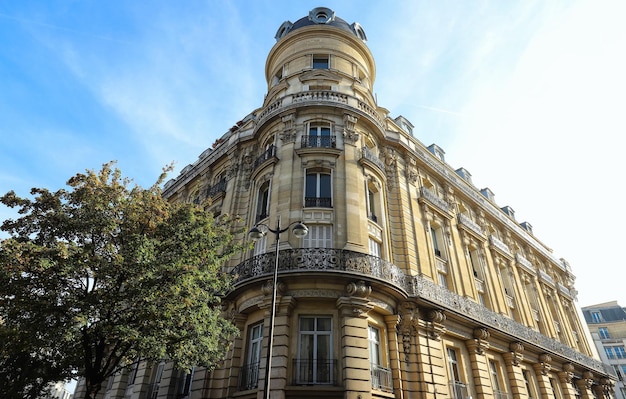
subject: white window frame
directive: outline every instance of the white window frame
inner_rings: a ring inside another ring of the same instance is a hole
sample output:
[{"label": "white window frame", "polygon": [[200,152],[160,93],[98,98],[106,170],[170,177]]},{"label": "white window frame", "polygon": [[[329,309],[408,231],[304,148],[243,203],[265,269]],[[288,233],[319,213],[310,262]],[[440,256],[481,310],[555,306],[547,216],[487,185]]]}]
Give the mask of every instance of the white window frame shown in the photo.
[{"label": "white window frame", "polygon": [[302,238],[302,248],[333,248],[333,226],[328,224],[312,224],[308,226],[309,230],[307,235]]},{"label": "white window frame", "polygon": [[[314,384],[334,384],[334,360],[332,356],[334,352],[333,347],[333,329],[334,331],[333,318],[330,316],[308,316],[300,316],[298,323],[298,356],[297,358],[299,362],[306,360],[311,362],[311,376],[307,378],[301,375],[301,367],[296,367],[296,381],[299,383]],[[323,359],[318,359],[318,351],[319,337],[328,337],[328,352],[325,354],[328,362],[328,380],[323,380],[323,375],[319,376],[319,366],[318,361]],[[303,337],[313,336],[313,347],[312,349],[313,359],[304,358],[302,353],[304,342]],[[305,319],[314,319],[314,330],[302,330],[302,321]],[[318,330],[318,322],[323,319],[330,322],[330,327],[329,331],[325,330]]]}]

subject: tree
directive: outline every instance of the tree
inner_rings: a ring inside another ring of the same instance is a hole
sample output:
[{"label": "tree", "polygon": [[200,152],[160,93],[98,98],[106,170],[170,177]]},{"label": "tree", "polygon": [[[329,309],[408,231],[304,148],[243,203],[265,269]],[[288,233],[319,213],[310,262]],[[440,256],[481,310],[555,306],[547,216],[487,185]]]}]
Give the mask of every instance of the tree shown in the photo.
[{"label": "tree", "polygon": [[[200,206],[184,203],[170,203],[163,197],[159,187],[170,169],[165,169],[158,181],[147,190],[131,183],[111,162],[97,172],[88,170],[71,178],[67,184],[72,189],[53,192],[39,188],[31,189],[32,200],[19,197],[12,191],[0,198],[2,203],[19,211],[19,217],[4,221],[0,228],[10,236],[0,243],[0,318],[4,332],[21,340],[12,339],[16,350],[1,351],[0,373],[21,355],[42,366],[32,371],[39,377],[29,383],[79,376],[84,378],[87,390],[85,398],[94,398],[104,381],[110,376],[139,359],[154,360],[167,359],[183,370],[196,366],[212,367],[222,359],[238,329],[221,315],[220,297],[230,289],[231,282],[221,265],[239,248],[233,244],[230,226],[224,217],[218,222]],[[15,373],[6,372],[0,385],[17,385]]]}]

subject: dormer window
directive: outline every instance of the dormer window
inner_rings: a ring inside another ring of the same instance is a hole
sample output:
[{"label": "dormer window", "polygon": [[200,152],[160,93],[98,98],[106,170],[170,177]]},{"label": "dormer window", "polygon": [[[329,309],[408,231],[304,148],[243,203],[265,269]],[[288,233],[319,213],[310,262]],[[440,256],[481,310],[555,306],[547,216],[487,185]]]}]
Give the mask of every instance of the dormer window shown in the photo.
[{"label": "dormer window", "polygon": [[310,11],[309,15],[309,19],[313,22],[320,24],[326,24],[334,21],[335,17],[335,13],[331,9],[324,7],[318,7]]}]

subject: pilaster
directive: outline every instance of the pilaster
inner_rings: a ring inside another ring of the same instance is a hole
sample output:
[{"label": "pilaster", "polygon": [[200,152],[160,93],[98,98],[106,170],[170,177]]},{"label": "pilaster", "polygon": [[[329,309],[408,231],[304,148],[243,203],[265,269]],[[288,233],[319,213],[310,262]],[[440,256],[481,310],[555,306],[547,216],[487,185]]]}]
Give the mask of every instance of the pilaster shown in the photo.
[{"label": "pilaster", "polygon": [[426,399],[437,399],[446,398],[448,382],[446,371],[446,362],[445,352],[441,341],[441,337],[446,331],[444,324],[446,319],[444,312],[438,309],[432,309],[427,311],[417,325],[417,339],[415,353],[416,359],[414,365],[417,375],[414,394],[407,397],[418,397]]},{"label": "pilaster", "polygon": [[574,367],[572,363],[564,363],[562,369],[558,374],[560,384],[564,399],[576,399],[576,390],[572,384]]},{"label": "pilaster", "polygon": [[374,307],[367,298],[371,292],[371,288],[362,281],[357,283],[351,283],[346,286],[347,295],[338,298],[336,305],[340,313],[341,323],[341,347],[343,370],[344,386],[346,390],[344,399],[370,399],[372,390],[368,342],[368,330],[367,313]]},{"label": "pilaster", "polygon": [[494,392],[491,383],[489,372],[489,367],[485,353],[485,350],[490,347],[488,340],[490,336],[489,331],[485,328],[478,327],[473,330],[474,339],[466,341],[466,345],[468,349],[474,382],[474,386],[478,397],[492,397]]},{"label": "pilaster", "polygon": [[533,366],[536,372],[538,382],[538,386],[541,398],[555,397],[551,384],[550,385],[549,373],[551,369],[551,365],[549,364],[551,360],[551,356],[545,353],[539,356],[539,362],[534,364]]},{"label": "pilaster", "polygon": [[521,369],[520,364],[523,359],[524,346],[519,342],[518,341],[510,343],[509,348],[510,351],[503,354],[505,362],[508,380],[511,387],[511,392],[514,398],[519,398],[527,396],[527,392],[522,367]]},{"label": "pilaster", "polygon": [[389,315],[384,317],[388,334],[389,362],[392,375],[393,386],[394,394],[396,399],[404,399],[403,382],[403,371],[400,356],[400,343],[398,339],[398,335],[397,328],[400,321],[400,315]]}]

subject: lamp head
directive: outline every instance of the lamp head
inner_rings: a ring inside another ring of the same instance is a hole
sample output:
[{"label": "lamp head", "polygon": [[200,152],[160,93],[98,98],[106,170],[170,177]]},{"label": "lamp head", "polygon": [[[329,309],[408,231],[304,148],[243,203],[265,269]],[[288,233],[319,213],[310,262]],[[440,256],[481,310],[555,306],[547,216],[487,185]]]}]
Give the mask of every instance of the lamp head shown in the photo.
[{"label": "lamp head", "polygon": [[298,238],[302,238],[308,234],[308,227],[299,221],[292,229],[293,234]]},{"label": "lamp head", "polygon": [[266,233],[260,229],[259,228],[258,226],[254,226],[248,233],[249,237],[253,240],[256,241],[260,239],[265,236]]}]

